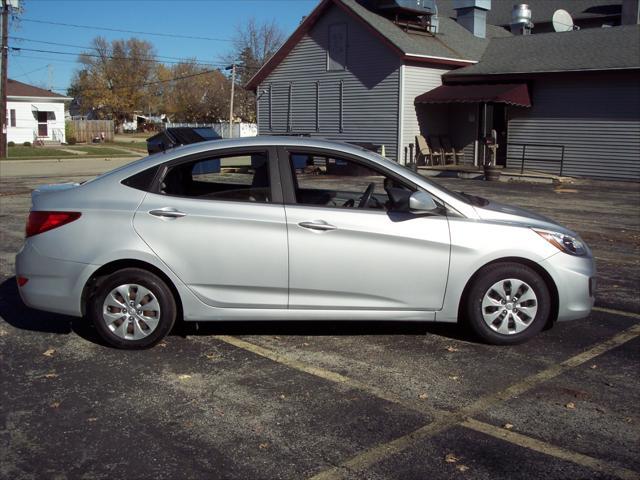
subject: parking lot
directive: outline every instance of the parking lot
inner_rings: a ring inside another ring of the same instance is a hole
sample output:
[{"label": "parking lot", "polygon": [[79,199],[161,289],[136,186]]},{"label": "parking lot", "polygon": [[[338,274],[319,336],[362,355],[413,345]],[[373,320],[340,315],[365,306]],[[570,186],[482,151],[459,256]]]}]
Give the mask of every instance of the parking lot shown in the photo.
[{"label": "parking lot", "polygon": [[637,183],[577,182],[555,186],[453,179],[440,179],[445,186],[535,210],[578,231],[594,250],[598,269],[597,308],[588,319],[557,324],[522,346],[498,347],[477,343],[462,327],[414,323],[231,322],[180,326],[155,349],[135,352],[115,350],[102,345],[92,327],[79,319],[30,310],[18,298],[12,261],[22,242],[31,189],[37,184],[83,180],[112,165],[93,162],[88,168],[17,167],[0,177],[0,343],[1,375],[0,478],[117,478],[396,479],[640,478],[640,254],[640,187]]}]

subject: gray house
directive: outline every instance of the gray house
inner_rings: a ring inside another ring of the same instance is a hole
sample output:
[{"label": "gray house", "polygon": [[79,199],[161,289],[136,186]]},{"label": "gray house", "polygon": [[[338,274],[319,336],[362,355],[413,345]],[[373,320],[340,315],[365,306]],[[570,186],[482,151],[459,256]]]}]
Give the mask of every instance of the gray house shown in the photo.
[{"label": "gray house", "polygon": [[[494,0],[495,12],[491,0],[438,0],[439,16],[432,1],[410,2],[379,0],[323,0],[297,29],[271,60],[250,80],[248,87],[256,90],[259,134],[311,135],[355,143],[384,152],[386,156],[402,163],[412,160],[416,135],[449,137],[456,148],[464,151],[464,163],[481,165],[487,152],[482,140],[493,128],[499,132],[499,164],[520,168],[524,154],[524,167],[558,172],[562,162],[563,174],[613,178],[640,178],[638,152],[640,137],[637,86],[640,61],[637,26],[587,30],[590,25],[616,25],[622,22],[622,0],[531,1],[537,26],[550,24],[551,4],[567,8],[578,20],[586,23],[583,31],[514,36],[504,26],[512,3]],[[581,14],[580,9],[596,9],[613,2],[615,9]],[[528,69],[516,71],[505,66],[522,64],[522,54]],[[536,3],[545,4],[544,17],[536,17]],[[594,42],[606,42],[607,48],[596,48]],[[624,52],[616,51],[621,41],[626,45]],[[558,124],[567,132],[555,135]],[[601,121],[593,123],[594,113]],[[613,108],[602,109],[603,102]],[[593,155],[583,160],[585,152]]]}]

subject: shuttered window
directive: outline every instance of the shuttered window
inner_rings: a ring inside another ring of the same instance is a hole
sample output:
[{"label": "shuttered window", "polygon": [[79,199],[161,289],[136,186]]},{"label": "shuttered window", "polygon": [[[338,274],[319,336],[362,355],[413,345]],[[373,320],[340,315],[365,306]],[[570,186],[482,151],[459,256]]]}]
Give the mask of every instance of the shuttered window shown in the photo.
[{"label": "shuttered window", "polygon": [[11,127],[15,127],[16,125],[16,111],[15,109],[11,109],[10,112],[10,125]]},{"label": "shuttered window", "polygon": [[328,26],[328,49],[327,70],[345,70],[347,62],[347,24],[334,24]]}]

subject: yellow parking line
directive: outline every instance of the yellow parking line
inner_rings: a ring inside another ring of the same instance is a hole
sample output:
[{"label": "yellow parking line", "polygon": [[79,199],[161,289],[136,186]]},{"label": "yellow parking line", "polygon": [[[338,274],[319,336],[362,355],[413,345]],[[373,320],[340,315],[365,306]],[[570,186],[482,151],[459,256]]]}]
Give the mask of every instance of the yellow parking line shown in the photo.
[{"label": "yellow parking line", "polygon": [[[583,352],[533,375],[496,393],[487,395],[457,412],[449,412],[432,408],[424,404],[415,403],[399,398],[380,389],[328,370],[312,366],[265,348],[231,336],[215,336],[216,339],[290,367],[327,380],[369,393],[377,397],[430,415],[434,418],[432,422],[408,434],[366,450],[337,466],[332,467],[313,476],[310,480],[325,480],[342,478],[345,472],[362,472],[372,465],[381,461],[408,448],[419,440],[431,437],[458,424],[491,435],[497,427],[468,418],[485,410],[494,404],[517,396],[559,375],[633,339],[640,335],[640,324],[637,324],[610,338],[597,344]],[[511,431],[515,435],[499,436],[503,440],[585,466],[598,465],[597,469],[626,480],[628,478],[639,478],[637,473],[610,465],[597,459],[556,447]]]},{"label": "yellow parking line", "polygon": [[505,441],[532,450],[586,467],[592,470],[601,472],[610,475],[612,474],[624,480],[636,480],[640,479],[640,474],[631,470],[619,467],[598,459],[562,448],[509,430],[491,425],[473,419],[469,419],[461,425],[467,428]]},{"label": "yellow parking line", "polygon": [[380,388],[360,382],[356,380],[322,368],[315,367],[280,354],[271,350],[231,336],[215,336],[215,338],[224,342],[295,369],[338,384],[342,384],[350,388],[366,392],[378,398],[407,407],[426,414],[435,417],[447,412],[437,410],[431,407],[423,401],[409,402],[394,395]]},{"label": "yellow parking line", "polygon": [[470,416],[484,410],[492,404],[512,398],[525,392],[544,382],[556,377],[561,374],[570,369],[590,361],[594,358],[635,338],[640,335],[640,324],[636,324],[631,327],[605,341],[599,343],[585,351],[570,358],[558,364],[553,365],[514,384],[501,391],[482,397],[468,407],[463,410]]},{"label": "yellow parking line", "polygon": [[640,319],[640,314],[637,313],[624,311],[613,309],[601,307],[593,307],[593,309],[592,310],[600,312],[607,313],[615,315],[624,316],[633,318]]}]

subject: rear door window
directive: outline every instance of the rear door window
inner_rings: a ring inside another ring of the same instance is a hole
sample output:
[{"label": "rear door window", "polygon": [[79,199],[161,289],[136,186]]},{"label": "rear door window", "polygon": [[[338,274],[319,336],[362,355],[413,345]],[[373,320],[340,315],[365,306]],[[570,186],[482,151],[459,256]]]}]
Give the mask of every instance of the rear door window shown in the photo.
[{"label": "rear door window", "polygon": [[222,200],[246,202],[268,203],[272,202],[272,197],[269,167],[269,160],[267,152],[264,152],[202,158],[170,167],[160,186],[160,193],[167,195],[207,200]]}]

